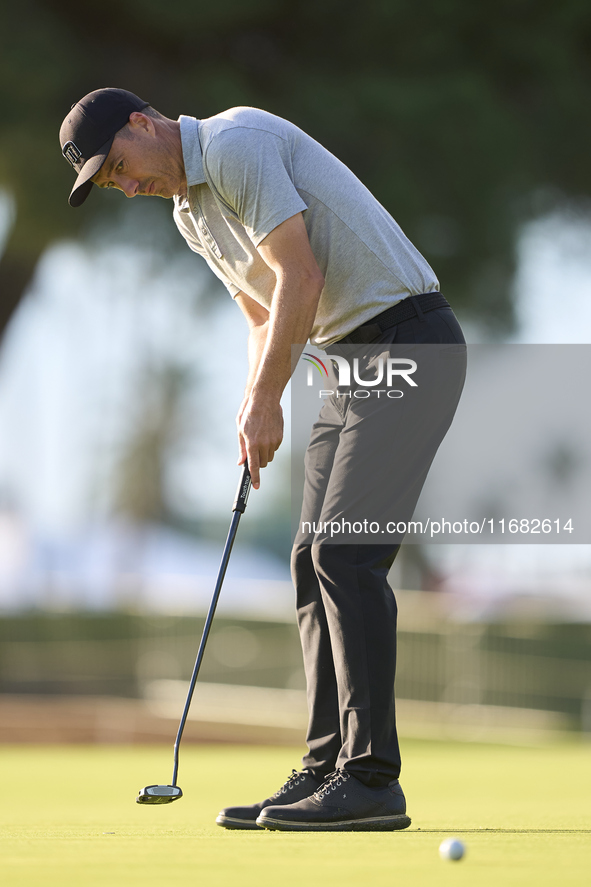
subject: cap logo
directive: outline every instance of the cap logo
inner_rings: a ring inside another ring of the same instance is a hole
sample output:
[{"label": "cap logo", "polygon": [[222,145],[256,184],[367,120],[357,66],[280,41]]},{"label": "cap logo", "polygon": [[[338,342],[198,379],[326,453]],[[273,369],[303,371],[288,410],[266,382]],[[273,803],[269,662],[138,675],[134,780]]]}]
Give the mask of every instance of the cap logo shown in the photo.
[{"label": "cap logo", "polygon": [[63,155],[68,161],[75,170],[82,155],[79,149],[73,141],[69,141],[63,146],[62,153]]}]

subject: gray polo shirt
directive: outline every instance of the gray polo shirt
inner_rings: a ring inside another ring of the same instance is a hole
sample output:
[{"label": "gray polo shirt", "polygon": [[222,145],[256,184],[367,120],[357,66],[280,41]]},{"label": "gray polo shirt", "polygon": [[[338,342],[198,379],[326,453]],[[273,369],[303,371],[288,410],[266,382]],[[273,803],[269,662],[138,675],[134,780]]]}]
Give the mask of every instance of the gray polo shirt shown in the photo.
[{"label": "gray polo shirt", "polygon": [[241,106],[203,120],[182,116],[180,120],[182,147],[188,187],[187,199],[175,198],[174,220],[191,249],[203,256],[234,298],[240,290],[270,310],[276,277],[262,259],[256,248],[274,228],[297,213],[302,212],[312,249],[325,282],[309,341],[323,349],[406,296],[440,289],[433,270],[404,234],[398,224],[348,168],[295,125],[264,111]]}]

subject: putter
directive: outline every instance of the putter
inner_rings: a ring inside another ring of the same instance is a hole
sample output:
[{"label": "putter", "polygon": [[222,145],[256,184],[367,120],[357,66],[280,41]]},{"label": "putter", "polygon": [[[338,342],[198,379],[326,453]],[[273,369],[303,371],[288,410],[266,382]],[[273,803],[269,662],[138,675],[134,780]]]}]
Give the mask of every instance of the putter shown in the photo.
[{"label": "putter", "polygon": [[232,510],[233,515],[223,554],[215,588],[205,623],[189,687],[187,698],[180,722],[174,747],[174,763],[172,785],[150,785],[141,789],[136,800],[138,804],[166,804],[182,797],[182,791],[177,784],[180,744],[192,699],[205,649],[228,564],[241,516],[245,511],[251,484],[251,478],[247,463],[245,463],[242,475]]}]

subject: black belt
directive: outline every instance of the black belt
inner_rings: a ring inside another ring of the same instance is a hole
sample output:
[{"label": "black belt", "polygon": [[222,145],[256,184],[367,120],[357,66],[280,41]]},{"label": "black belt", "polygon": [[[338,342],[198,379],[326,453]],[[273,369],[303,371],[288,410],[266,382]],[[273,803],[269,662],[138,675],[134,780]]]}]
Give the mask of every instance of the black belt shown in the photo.
[{"label": "black belt", "polygon": [[340,340],[338,340],[338,344],[354,344],[369,343],[381,333],[397,324],[416,317],[421,319],[424,313],[444,307],[451,307],[445,298],[439,291],[407,297],[357,328]]}]

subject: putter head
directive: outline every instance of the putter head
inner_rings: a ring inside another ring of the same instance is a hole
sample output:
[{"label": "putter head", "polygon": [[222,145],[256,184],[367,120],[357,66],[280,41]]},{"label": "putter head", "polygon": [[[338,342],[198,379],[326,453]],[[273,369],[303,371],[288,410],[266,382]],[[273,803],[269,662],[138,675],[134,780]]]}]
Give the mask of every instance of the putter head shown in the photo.
[{"label": "putter head", "polygon": [[182,791],[178,786],[162,785],[151,785],[144,788],[140,789],[136,802],[140,804],[167,804],[172,802],[177,799],[182,797]]}]

